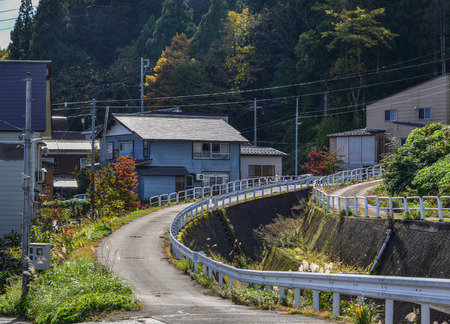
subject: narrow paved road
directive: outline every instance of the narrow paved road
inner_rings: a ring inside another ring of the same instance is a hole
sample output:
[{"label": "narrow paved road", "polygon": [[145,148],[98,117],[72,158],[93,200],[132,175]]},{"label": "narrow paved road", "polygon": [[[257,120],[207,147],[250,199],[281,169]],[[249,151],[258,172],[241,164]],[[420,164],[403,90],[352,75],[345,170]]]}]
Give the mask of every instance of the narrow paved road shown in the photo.
[{"label": "narrow paved road", "polygon": [[131,319],[135,322],[160,323],[302,323],[330,323],[330,321],[299,315],[284,315],[280,312],[256,310],[248,307],[235,305],[229,301],[211,295],[209,291],[198,284],[189,277],[176,269],[169,263],[165,254],[163,244],[163,233],[177,213],[187,206],[185,204],[167,207],[138,219],[116,231],[109,237],[102,242],[97,251],[97,258],[103,263],[109,265],[122,277],[135,286],[137,297],[143,305],[143,310],[135,312],[128,312],[118,315],[115,320],[121,320]]}]

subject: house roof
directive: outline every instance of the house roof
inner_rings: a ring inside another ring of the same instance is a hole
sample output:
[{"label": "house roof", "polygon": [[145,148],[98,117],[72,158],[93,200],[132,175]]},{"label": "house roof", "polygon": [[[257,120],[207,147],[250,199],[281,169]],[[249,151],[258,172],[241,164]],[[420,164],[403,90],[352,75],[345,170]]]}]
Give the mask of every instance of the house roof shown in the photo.
[{"label": "house roof", "polygon": [[287,156],[288,154],[270,147],[264,147],[250,146],[242,145],[240,149],[240,150],[241,155],[250,155],[269,156]]},{"label": "house roof", "polygon": [[161,116],[131,115],[121,115],[113,114],[114,118],[130,130],[143,139],[148,140],[171,140],[194,141],[209,141],[232,142],[248,142],[240,133],[240,132],[231,126],[222,119],[216,117],[212,118],[198,117]]},{"label": "house roof", "polygon": [[43,140],[50,152],[55,151],[85,151],[90,152],[91,150],[91,141],[85,140]]},{"label": "house roof", "polygon": [[342,132],[338,133],[328,134],[327,137],[343,137],[362,136],[372,136],[376,134],[386,132],[386,130],[378,129],[371,129],[363,128],[365,129],[360,129]]}]

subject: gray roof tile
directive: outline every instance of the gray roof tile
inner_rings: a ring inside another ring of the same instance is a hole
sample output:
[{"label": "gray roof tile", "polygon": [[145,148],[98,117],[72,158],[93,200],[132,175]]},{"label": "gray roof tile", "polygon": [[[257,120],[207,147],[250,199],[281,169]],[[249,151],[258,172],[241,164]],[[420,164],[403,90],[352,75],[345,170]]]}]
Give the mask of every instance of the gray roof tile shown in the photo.
[{"label": "gray roof tile", "polygon": [[326,135],[329,137],[342,137],[361,136],[372,136],[376,134],[385,132],[385,130],[379,129],[368,129],[364,128],[366,129],[360,129],[343,132],[330,134]]},{"label": "gray roof tile", "polygon": [[265,147],[245,146],[241,146],[241,155],[255,155],[276,156],[286,156],[289,155],[285,153],[270,147]]},{"label": "gray roof tile", "polygon": [[114,114],[114,117],[121,123],[130,130],[134,132],[143,139],[148,140],[171,140],[194,141],[209,141],[232,142],[247,142],[248,140],[243,137],[240,132],[220,118],[191,117],[169,116],[121,115]]}]

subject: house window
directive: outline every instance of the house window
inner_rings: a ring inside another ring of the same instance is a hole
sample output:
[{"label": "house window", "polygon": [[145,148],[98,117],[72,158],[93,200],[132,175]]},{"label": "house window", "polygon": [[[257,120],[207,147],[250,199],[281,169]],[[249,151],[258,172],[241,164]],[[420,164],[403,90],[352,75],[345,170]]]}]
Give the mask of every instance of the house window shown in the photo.
[{"label": "house window", "polygon": [[406,143],[407,139],[405,138],[401,138],[401,144],[402,146]]},{"label": "house window", "polygon": [[230,159],[230,152],[229,143],[222,143],[200,142],[193,142],[193,159]]},{"label": "house window", "polygon": [[204,186],[212,186],[221,184],[225,184],[229,182],[229,173],[227,172],[202,172],[204,176],[203,185]]},{"label": "house window", "polygon": [[186,175],[186,189],[190,189],[194,187],[193,182],[193,177],[192,175],[188,175],[187,177]]},{"label": "house window", "polygon": [[80,166],[84,166],[84,167],[88,165],[90,159],[86,158],[80,158]]},{"label": "house window", "polygon": [[424,120],[431,119],[431,108],[420,108],[419,111],[419,120]]},{"label": "house window", "polygon": [[149,158],[148,157],[150,156],[150,142],[147,140],[143,140],[143,157]]},{"label": "house window", "polygon": [[249,165],[248,168],[248,173],[250,178],[259,177],[266,177],[275,176],[275,166],[273,165]]},{"label": "house window", "polygon": [[114,147],[113,143],[106,143],[106,154],[105,159],[108,160],[113,159],[113,147]]},{"label": "house window", "polygon": [[397,121],[397,110],[386,110],[385,113],[385,121]]},{"label": "house window", "polygon": [[133,157],[133,142],[131,141],[128,141],[124,142],[119,142],[119,154],[120,156],[124,156]]}]

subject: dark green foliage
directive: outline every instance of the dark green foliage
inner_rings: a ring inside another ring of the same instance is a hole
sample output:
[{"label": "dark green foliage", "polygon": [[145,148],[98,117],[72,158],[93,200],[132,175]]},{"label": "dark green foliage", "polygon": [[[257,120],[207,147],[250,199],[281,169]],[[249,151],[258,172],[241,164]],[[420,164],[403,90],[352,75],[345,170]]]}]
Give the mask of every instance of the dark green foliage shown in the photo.
[{"label": "dark green foliage", "polygon": [[[450,28],[450,2],[443,0],[347,0],[292,1],[230,0],[41,0],[34,16],[28,0],[23,0],[20,15],[12,35],[12,42],[9,47],[11,60],[29,58],[52,61],[52,92],[55,115],[63,114],[68,117],[72,130],[82,130],[81,117],[88,115],[88,105],[79,102],[110,100],[115,112],[130,113],[138,111],[136,104],[139,97],[140,57],[149,58],[153,67],[176,33],[184,33],[192,40],[188,60],[180,60],[171,70],[169,90],[158,93],[157,97],[224,92],[237,89],[246,91],[219,96],[191,97],[175,100],[153,100],[148,103],[166,107],[181,107],[184,111],[228,113],[231,124],[250,140],[253,136],[253,117],[248,108],[253,98],[264,99],[258,114],[258,144],[274,147],[290,154],[285,160],[285,172],[293,172],[295,127],[294,122],[295,97],[300,96],[299,164],[304,163],[311,148],[328,144],[327,133],[365,127],[365,106],[374,101],[441,74],[441,38],[446,36],[446,43],[450,44],[450,36],[441,34]],[[230,32],[224,23],[230,10],[240,14],[249,7],[249,21],[244,38],[230,42]],[[385,7],[384,13],[366,21],[354,20],[347,30],[336,29],[342,17],[358,8],[370,13]],[[387,39],[371,32],[381,28],[397,35]],[[105,111],[100,104],[97,120],[102,122]],[[66,110],[61,109],[65,101],[71,103]],[[364,32],[359,33],[353,26],[362,26]],[[328,119],[324,111],[324,104],[328,103]],[[337,16],[325,13],[331,9]],[[246,92],[253,89],[264,90]]]},{"label": "dark green foliage", "polygon": [[223,28],[223,23],[226,18],[228,5],[226,0],[211,0],[211,4],[209,9],[207,13],[203,16],[191,43],[191,49],[194,55],[203,52],[207,52],[214,41],[220,37],[220,33]]},{"label": "dark green foliage", "polygon": [[15,24],[14,28],[11,32],[11,42],[8,48],[10,57],[10,59],[19,60],[31,59],[31,44],[33,28],[33,18],[34,12],[31,0],[22,0],[21,5],[19,11],[19,15]]},{"label": "dark green foliage", "polygon": [[[408,137],[407,142],[393,153],[385,156],[383,163],[385,171],[383,176],[387,190],[392,194],[406,191],[409,187],[413,189],[417,188],[422,193],[426,192],[428,189],[435,193],[439,187],[438,183],[434,186],[425,182],[432,179],[436,180],[446,166],[445,161],[434,164],[450,154],[450,127],[439,123],[436,124],[430,124],[422,128],[413,130]],[[421,169],[425,169],[419,173],[418,173]],[[442,184],[443,188],[446,185]]]},{"label": "dark green foliage", "polygon": [[157,20],[155,24],[155,28],[152,39],[146,43],[146,50],[152,60],[156,60],[161,54],[165,47],[170,45],[172,38],[178,33],[185,33],[188,37],[192,37],[194,31],[193,16],[192,18],[193,12],[191,8],[184,4],[180,4],[172,0],[165,0],[162,9],[161,15]]},{"label": "dark green foliage", "polygon": [[415,175],[411,185],[417,192],[421,196],[429,195],[448,196],[450,195],[450,154],[444,158],[439,160],[431,165],[424,168],[418,171]]}]

